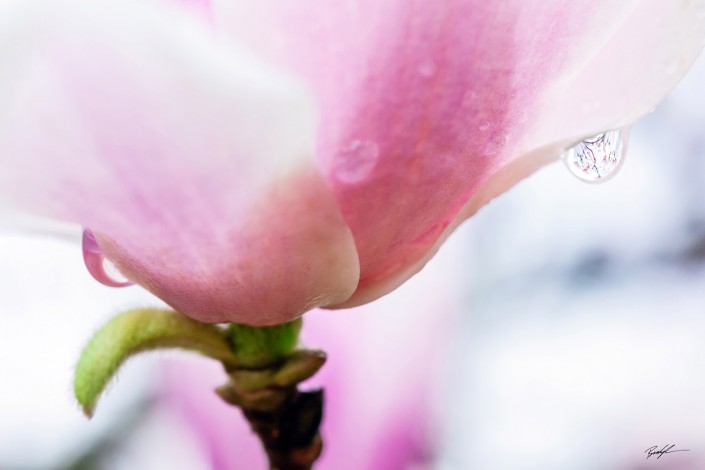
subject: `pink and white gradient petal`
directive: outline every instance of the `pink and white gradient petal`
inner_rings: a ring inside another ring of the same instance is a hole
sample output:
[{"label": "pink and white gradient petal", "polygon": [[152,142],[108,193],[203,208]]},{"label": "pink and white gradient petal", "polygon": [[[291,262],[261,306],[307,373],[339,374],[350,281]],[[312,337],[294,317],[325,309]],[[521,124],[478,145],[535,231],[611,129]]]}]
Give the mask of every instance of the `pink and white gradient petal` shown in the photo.
[{"label": "pink and white gradient petal", "polygon": [[237,45],[219,40],[205,23],[172,4],[126,0],[39,0],[4,3],[0,25],[0,158],[0,198],[30,212],[91,227],[102,250],[128,278],[144,286],[179,311],[201,321],[270,324],[289,320],[315,307],[345,301],[357,286],[359,266],[353,238],[314,160],[315,110],[304,88],[297,81],[259,61]]},{"label": "pink and white gradient petal", "polygon": [[556,160],[565,148],[585,136],[632,123],[655,106],[683,75],[703,45],[705,30],[704,1],[687,2],[586,0],[567,3],[561,0],[487,2],[480,0],[433,2],[422,0],[348,0],[244,1],[212,0],[215,22],[252,48],[310,80],[322,110],[318,142],[318,159],[354,236],[360,257],[361,275],[357,291],[343,306],[363,304],[391,291],[421,269],[453,229],[482,206],[543,165]]}]

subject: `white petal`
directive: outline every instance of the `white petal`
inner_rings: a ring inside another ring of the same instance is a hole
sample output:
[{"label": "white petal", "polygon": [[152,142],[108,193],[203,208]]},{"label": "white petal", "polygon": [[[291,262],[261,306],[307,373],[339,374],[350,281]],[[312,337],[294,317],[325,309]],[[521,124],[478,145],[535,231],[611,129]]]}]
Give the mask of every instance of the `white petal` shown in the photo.
[{"label": "white petal", "polygon": [[270,323],[287,320],[313,307],[347,299],[357,283],[358,261],[350,233],[313,160],[315,112],[307,93],[291,78],[265,65],[236,45],[224,43],[199,20],[170,4],[125,0],[39,0],[6,4],[0,25],[0,152],[0,197],[35,213],[88,226],[98,234],[101,246],[127,276],[143,285],[182,312],[201,320]]}]

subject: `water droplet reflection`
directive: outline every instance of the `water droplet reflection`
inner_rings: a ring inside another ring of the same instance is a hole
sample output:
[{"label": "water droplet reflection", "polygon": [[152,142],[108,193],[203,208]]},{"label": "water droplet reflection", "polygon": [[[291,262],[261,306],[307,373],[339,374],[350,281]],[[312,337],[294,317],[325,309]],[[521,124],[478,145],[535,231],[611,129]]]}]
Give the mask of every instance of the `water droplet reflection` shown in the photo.
[{"label": "water droplet reflection", "polygon": [[110,287],[126,287],[134,284],[124,277],[113,263],[105,258],[99,247],[94,235],[90,229],[84,228],[82,239],[82,249],[84,262],[89,273],[99,282]]},{"label": "water droplet reflection", "polygon": [[592,183],[605,181],[613,176],[621,165],[626,151],[626,141],[628,128],[604,132],[582,141],[571,148],[564,154],[564,161],[570,171],[581,180]]}]

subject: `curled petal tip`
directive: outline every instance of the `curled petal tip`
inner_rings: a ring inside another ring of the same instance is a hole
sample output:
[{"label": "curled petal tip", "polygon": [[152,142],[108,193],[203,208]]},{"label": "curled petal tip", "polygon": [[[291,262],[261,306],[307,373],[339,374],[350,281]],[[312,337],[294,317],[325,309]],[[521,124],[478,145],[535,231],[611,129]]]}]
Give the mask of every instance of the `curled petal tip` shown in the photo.
[{"label": "curled petal tip", "polygon": [[[110,287],[125,287],[133,285],[131,281],[124,279],[124,280],[117,278],[120,274],[113,265],[106,265],[111,262],[106,259],[101,250],[92,231],[84,227],[82,238],[82,249],[84,262],[87,269],[94,279],[103,284]],[[114,272],[114,274],[108,273],[109,270]]]}]

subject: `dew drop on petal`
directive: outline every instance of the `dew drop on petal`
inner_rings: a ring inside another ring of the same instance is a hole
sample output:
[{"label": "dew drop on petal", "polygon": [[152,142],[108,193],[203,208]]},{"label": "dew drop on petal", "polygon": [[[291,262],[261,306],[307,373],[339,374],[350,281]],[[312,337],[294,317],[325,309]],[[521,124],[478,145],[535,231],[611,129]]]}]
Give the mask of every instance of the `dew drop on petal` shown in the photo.
[{"label": "dew drop on petal", "polygon": [[100,249],[93,233],[90,229],[84,228],[82,239],[82,249],[84,262],[89,273],[99,282],[110,287],[126,287],[134,284],[124,277],[113,263],[104,256]]},{"label": "dew drop on petal", "polygon": [[369,176],[376,166],[379,158],[379,146],[375,142],[367,140],[353,140],[340,151],[335,168],[335,175],[338,180],[345,183],[357,183],[362,181]]},{"label": "dew drop on petal", "polygon": [[596,135],[580,142],[571,148],[563,155],[564,161],[570,172],[583,181],[592,183],[603,182],[614,176],[621,165],[626,151],[626,137],[628,133],[628,128],[608,131]]}]

